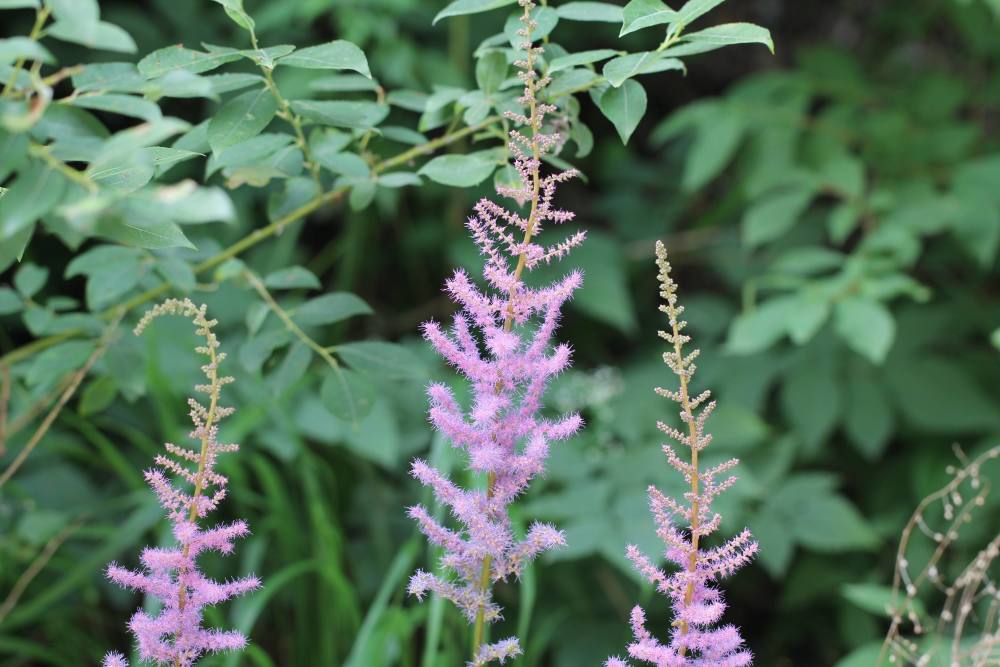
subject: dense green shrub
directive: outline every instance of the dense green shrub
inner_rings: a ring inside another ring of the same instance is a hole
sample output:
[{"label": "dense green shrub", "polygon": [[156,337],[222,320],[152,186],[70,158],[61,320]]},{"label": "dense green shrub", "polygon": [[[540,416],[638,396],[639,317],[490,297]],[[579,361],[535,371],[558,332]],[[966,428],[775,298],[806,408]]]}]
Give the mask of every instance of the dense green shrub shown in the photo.
[{"label": "dense green shrub", "polygon": [[[226,436],[245,445],[244,456],[222,463],[233,489],[222,513],[248,517],[255,533],[241,548],[239,570],[266,573],[266,589],[209,616],[209,622],[246,629],[253,639],[248,652],[204,664],[461,665],[468,648],[462,619],[439,603],[414,605],[404,597],[404,581],[415,565],[434,562],[400,509],[421,499],[406,462],[419,453],[444,469],[462,466],[426,425],[422,385],[450,377],[413,334],[421,321],[450,314],[438,286],[451,267],[478,265],[461,225],[471,200],[508,176],[500,111],[517,93],[497,49],[509,47],[510,34],[497,35],[511,9],[434,19],[447,2],[248,2],[148,1],[54,2],[32,41],[36,1],[0,0],[0,188],[0,367],[3,371],[0,512],[0,652],[6,665],[93,665],[108,647],[120,645],[132,600],[99,576],[105,563],[167,538],[139,474],[163,439],[181,439],[187,428],[178,409],[197,370],[184,324],[163,323],[141,340],[119,334],[118,317],[133,321],[146,303],[176,291],[207,302],[235,363],[237,406]],[[552,391],[552,409],[583,412],[588,428],[555,451],[545,479],[523,503],[515,520],[550,519],[566,529],[568,545],[496,592],[529,653],[522,665],[592,665],[625,643],[624,618],[636,598],[662,619],[666,611],[624,561],[625,542],[656,550],[646,509],[645,484],[676,491],[657,446],[662,404],[648,390],[664,381],[654,336],[653,239],[664,238],[686,291],[687,317],[704,353],[698,379],[719,394],[714,447],[742,458],[741,484],[722,501],[728,531],[748,524],[761,542],[761,558],[727,592],[731,610],[762,665],[867,665],[882,639],[898,537],[919,499],[945,484],[955,442],[977,454],[999,436],[1000,328],[996,262],[1000,233],[1000,146],[997,139],[1000,50],[995,2],[761,2],[714,8],[704,25],[751,20],[772,28],[778,58],[751,46],[684,58],[687,67],[607,86],[604,62],[571,66],[552,82],[569,141],[554,166],[579,166],[588,181],[564,189],[591,236],[570,261],[588,276],[564,323],[577,363]],[[642,52],[659,46],[663,25],[618,37],[622,16],[581,3],[553,2],[552,56],[602,49]],[[971,554],[998,532],[992,495],[957,551]],[[67,405],[41,439],[31,437],[63,395]],[[313,347],[288,329],[283,314],[309,334]]]}]

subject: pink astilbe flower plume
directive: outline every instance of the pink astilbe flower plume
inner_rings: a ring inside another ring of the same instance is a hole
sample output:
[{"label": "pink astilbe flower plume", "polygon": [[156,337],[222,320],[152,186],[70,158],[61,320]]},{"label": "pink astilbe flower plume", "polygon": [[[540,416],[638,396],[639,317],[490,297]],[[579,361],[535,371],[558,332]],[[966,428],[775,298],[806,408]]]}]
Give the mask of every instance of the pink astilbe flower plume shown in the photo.
[{"label": "pink astilbe flower plume", "polygon": [[[751,561],[759,548],[747,529],[718,547],[705,549],[701,541],[718,529],[722,517],[711,509],[713,500],[735,482],[735,477],[723,475],[738,464],[736,458],[705,469],[699,468],[699,454],[712,441],[704,426],[715,405],[707,391],[695,396],[689,394],[689,384],[695,372],[698,349],[686,354],[683,347],[691,339],[682,332],[687,324],[680,319],[684,309],[677,302],[677,287],[670,275],[670,267],[663,244],[657,241],[656,252],[663,303],[659,309],[668,316],[670,330],[658,332],[672,347],[662,358],[679,380],[678,390],[657,388],[655,392],[679,404],[684,432],[659,422],[659,429],[690,451],[690,457],[686,461],[669,444],[663,447],[669,464],[683,475],[690,488],[681,501],[668,497],[654,487],[649,487],[649,500],[659,536],[666,544],[665,557],[679,567],[670,575],[630,544],[627,548],[626,555],[639,572],[662,593],[670,598],[674,614],[669,643],[663,644],[647,630],[644,610],[638,606],[633,609],[630,620],[634,641],[627,647],[630,658],[662,667],[748,667],[753,661],[737,628],[731,625],[717,626],[727,606],[714,582],[735,572]],[[628,663],[614,656],[606,661],[605,667],[628,667]]]},{"label": "pink astilbe flower plume", "polygon": [[[135,329],[137,336],[156,317],[169,314],[190,318],[205,343],[195,350],[208,359],[202,367],[209,383],[196,385],[195,390],[207,396],[207,406],[192,398],[188,402],[194,427],[189,436],[200,445],[196,450],[167,443],[164,450],[174,458],[161,454],[155,457],[156,468],[145,471],[145,477],[168,515],[177,546],[169,548],[147,547],[141,554],[142,570],[134,571],[113,563],[107,567],[107,576],[117,584],[159,598],[164,606],[155,617],[140,609],[132,617],[128,626],[136,638],[140,660],[171,667],[189,667],[206,653],[240,649],[246,645],[246,639],[241,632],[202,628],[203,609],[260,587],[260,580],[252,575],[223,583],[205,577],[198,568],[197,559],[202,552],[211,551],[227,554],[234,552],[234,541],[249,534],[249,528],[243,520],[202,529],[198,524],[226,495],[227,478],[215,470],[218,454],[238,451],[238,445],[221,443],[217,440],[219,421],[233,413],[233,409],[219,404],[222,387],[231,382],[232,378],[219,375],[219,366],[225,357],[212,330],[216,322],[205,317],[205,306],[197,307],[189,300],[170,299],[154,307],[141,319]],[[128,663],[121,654],[112,651],[104,657],[104,667],[127,667]]]},{"label": "pink astilbe flower plume", "polygon": [[449,508],[460,529],[455,530],[437,522],[423,506],[413,506],[408,512],[431,542],[443,548],[444,576],[418,570],[410,581],[409,592],[421,599],[431,591],[453,602],[474,626],[471,667],[514,658],[522,652],[515,637],[487,644],[484,624],[501,619],[501,610],[491,596],[494,582],[520,576],[525,565],[545,550],[564,544],[563,533],[548,524],[533,524],[523,539],[515,539],[507,507],[543,469],[551,442],[570,438],[583,423],[577,414],[550,421],[540,416],[542,396],[549,380],[570,365],[571,349],[567,344],[551,345],[562,307],[583,280],[578,271],[549,286],[529,288],[522,279],[524,271],[559,258],[584,240],[582,231],[549,248],[534,241],[545,222],[561,223],[573,220],[573,214],[553,206],[556,185],[576,175],[573,171],[542,175],[541,159],[560,139],[544,127],[545,116],[555,108],[538,100],[538,92],[549,82],[534,70],[542,50],[531,42],[533,1],[522,0],[522,59],[516,63],[525,90],[519,100],[526,112],[506,115],[527,131],[511,130],[509,145],[521,184],[496,190],[528,210],[524,215],[486,199],[477,204],[467,226],[485,258],[486,290],[481,290],[459,269],[446,283],[446,291],[460,307],[449,332],[433,321],[425,324],[424,335],[437,351],[470,381],[473,398],[464,411],[449,388],[438,383],[428,388],[431,423],[468,455],[470,470],[487,475],[487,490],[462,489],[423,460],[413,462],[412,475],[434,491],[436,498]]}]

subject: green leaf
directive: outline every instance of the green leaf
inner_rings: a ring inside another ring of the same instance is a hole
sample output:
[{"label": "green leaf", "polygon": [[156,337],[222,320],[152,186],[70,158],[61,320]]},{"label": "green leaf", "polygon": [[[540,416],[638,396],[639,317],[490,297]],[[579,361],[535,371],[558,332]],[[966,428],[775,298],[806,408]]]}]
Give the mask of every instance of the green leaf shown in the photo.
[{"label": "green leaf", "polygon": [[461,155],[455,154],[435,157],[422,167],[418,173],[438,183],[455,187],[470,187],[481,183],[491,176],[498,166],[493,159],[478,154]]},{"label": "green leaf", "polygon": [[[165,206],[170,219],[182,224],[194,224],[214,222],[234,222],[236,218],[236,211],[230,196],[220,187],[197,187],[193,181],[183,181],[175,185],[158,187],[153,194],[151,203],[153,207]],[[149,204],[142,202],[145,209],[149,211]]]},{"label": "green leaf", "polygon": [[999,329],[994,330],[990,337],[990,340],[993,346],[999,350],[1000,350],[1000,327]]},{"label": "green leaf", "polygon": [[182,292],[186,293],[195,289],[196,285],[196,276],[190,264],[176,257],[167,256],[158,258],[156,264],[156,270],[165,280]]},{"label": "green leaf", "polygon": [[110,93],[77,97],[70,101],[74,106],[138,118],[147,121],[155,121],[162,119],[162,113],[157,105],[147,100],[135,96]]},{"label": "green leaf", "polygon": [[799,294],[796,299],[797,303],[796,307],[790,308],[787,314],[787,327],[789,336],[795,344],[802,345],[812,339],[818,332],[829,316],[831,309],[830,303],[825,295],[809,293]]},{"label": "green leaf", "polygon": [[338,368],[331,371],[324,380],[321,389],[321,398],[324,406],[332,415],[356,425],[371,412],[374,402],[374,391],[370,383],[363,377],[348,369]]},{"label": "green leaf", "polygon": [[660,0],[633,0],[624,7],[623,14],[623,23],[619,37],[644,28],[662,24],[675,22],[679,15]]},{"label": "green leaf", "polygon": [[858,550],[868,550],[878,545],[878,538],[853,505],[833,491],[834,478],[821,474],[801,473],[787,479],[777,488],[770,492],[765,511],[772,512],[783,522],[783,529],[795,538],[797,542],[814,551],[825,553],[836,553]]},{"label": "green leaf", "polygon": [[476,79],[478,87],[488,96],[496,92],[507,77],[507,73],[509,68],[506,55],[499,51],[489,51],[477,60],[476,67]]},{"label": "green leaf", "polygon": [[131,36],[122,28],[114,24],[102,21],[91,24],[83,25],[73,21],[65,20],[59,20],[47,29],[47,35],[60,40],[82,45],[94,50],[105,50],[126,53],[136,53],[137,45]]},{"label": "green leaf", "polygon": [[293,111],[309,120],[338,127],[355,129],[370,130],[379,124],[388,114],[389,109],[388,105],[364,101],[322,101],[300,100],[291,102]]},{"label": "green leaf", "polygon": [[783,297],[772,299],[737,317],[730,327],[726,347],[728,352],[739,355],[753,354],[767,349],[782,339],[787,330],[791,314],[797,304],[794,298]]},{"label": "green leaf", "polygon": [[785,417],[805,444],[808,451],[815,452],[830,436],[841,419],[842,387],[831,364],[811,364],[801,363],[792,367],[780,388],[780,402]]},{"label": "green leaf", "polygon": [[12,63],[20,59],[35,60],[50,64],[56,61],[48,50],[36,41],[26,37],[14,37],[12,38],[0,39],[0,64]]},{"label": "green leaf", "polygon": [[396,188],[410,186],[418,186],[422,185],[423,181],[417,173],[409,172],[391,172],[393,173],[381,174],[377,177],[376,184],[383,187]]},{"label": "green leaf", "polygon": [[621,52],[610,49],[598,49],[575,53],[553,59],[550,63],[549,69],[549,73],[553,74],[559,71],[582,65],[586,65],[613,57],[621,54]]},{"label": "green leaf", "polygon": [[82,393],[77,410],[81,416],[87,417],[101,412],[111,405],[118,391],[114,378],[108,375],[100,377],[89,383]]},{"label": "green leaf", "polygon": [[163,220],[137,220],[128,215],[117,215],[101,221],[94,230],[97,235],[129,246],[151,249],[158,249],[178,247],[195,248],[177,224],[171,221]]},{"label": "green leaf", "polygon": [[894,431],[895,421],[893,409],[883,387],[871,373],[857,371],[850,376],[847,387],[844,421],[845,431],[855,448],[869,461],[876,461],[882,455]]},{"label": "green leaf", "polygon": [[347,152],[339,152],[330,154],[324,152],[316,155],[316,161],[323,167],[335,174],[341,175],[357,179],[365,179],[369,177],[371,173],[370,167],[361,156],[355,153]]},{"label": "green leaf", "polygon": [[0,129],[0,181],[7,181],[9,176],[13,173],[22,170],[28,161],[28,152],[29,140],[27,134],[9,134]]},{"label": "green leaf", "polygon": [[672,70],[686,70],[683,62],[675,58],[665,57],[661,54],[656,52],[642,52],[618,57],[609,61],[604,65],[602,74],[613,87],[619,87],[629,78],[643,74]]},{"label": "green leaf", "polygon": [[861,219],[861,212],[858,206],[849,202],[845,202],[838,205],[831,210],[827,223],[828,232],[831,240],[835,243],[840,244],[847,240],[852,231],[856,228]]},{"label": "green leaf", "polygon": [[688,0],[677,13],[678,14],[676,22],[683,24],[685,26],[689,25],[695,20],[726,1],[724,0]]},{"label": "green leaf", "polygon": [[887,367],[889,384],[895,404],[908,423],[927,432],[945,434],[995,430],[999,423],[994,400],[979,385],[975,377],[953,361],[922,352],[916,356],[891,362]]},{"label": "green leaf", "polygon": [[[145,84],[142,89],[144,93],[150,100],[158,100],[164,97],[188,99],[186,98],[205,98],[217,101],[219,96],[210,77],[192,73],[185,70],[176,70]],[[251,83],[261,81],[255,77],[251,77]]]},{"label": "green leaf", "polygon": [[50,8],[56,19],[66,21],[84,28],[99,21],[100,13],[99,5],[97,0],[45,0],[45,4]]},{"label": "green leaf", "polygon": [[[860,609],[879,616],[890,616],[893,608],[894,596],[892,587],[870,584],[846,584],[840,588],[842,596]],[[924,617],[925,612],[919,614]]]},{"label": "green leaf", "polygon": [[602,112],[614,125],[623,143],[626,144],[645,113],[647,105],[647,98],[644,88],[636,81],[629,79],[620,87],[610,87],[598,99],[598,106]]},{"label": "green leaf", "polygon": [[302,341],[298,341],[290,346],[278,368],[268,377],[268,383],[272,392],[276,395],[280,395],[302,378],[308,369],[312,358],[312,352]]},{"label": "green leaf", "polygon": [[819,246],[804,246],[791,249],[779,256],[769,265],[769,271],[778,274],[801,276],[810,276],[826,272],[843,267],[845,260],[844,255],[834,250]]},{"label": "green leaf", "polygon": [[22,259],[27,246],[31,239],[36,228],[36,224],[32,223],[24,227],[18,232],[6,239],[0,240],[0,272],[5,271],[11,264]]},{"label": "green leaf", "polygon": [[79,340],[62,343],[49,348],[37,355],[28,368],[25,378],[25,382],[32,387],[52,385],[65,375],[79,369],[86,361],[96,346],[96,342]]},{"label": "green leaf", "polygon": [[239,351],[239,359],[242,366],[249,372],[254,373],[259,372],[264,363],[270,358],[274,351],[288,343],[290,336],[289,330],[283,328],[264,331],[254,335],[242,345]]},{"label": "green leaf", "polygon": [[428,370],[418,357],[408,349],[398,344],[378,341],[363,341],[343,344],[336,346],[336,354],[357,371],[389,379],[404,379],[425,380],[428,376]]},{"label": "green leaf", "polygon": [[588,21],[614,23],[621,23],[623,19],[623,11],[622,7],[609,3],[603,2],[581,1],[572,1],[557,6],[557,13],[561,19],[580,21]]},{"label": "green leaf", "polygon": [[376,188],[374,181],[370,180],[354,183],[350,191],[348,201],[351,210],[356,212],[361,211],[371,204],[375,196]]},{"label": "green leaf", "polygon": [[877,536],[854,506],[845,499],[837,495],[814,495],[802,501],[797,507],[796,518],[791,530],[798,541],[804,546],[814,551],[825,553],[838,553],[848,551],[873,549],[878,543]]},{"label": "green leaf", "polygon": [[790,188],[774,191],[757,200],[744,216],[741,224],[743,243],[752,248],[777,239],[792,229],[809,206],[815,195],[815,189],[806,183]]},{"label": "green leaf", "polygon": [[280,133],[264,133],[239,143],[214,152],[206,165],[206,176],[210,176],[220,169],[227,169],[260,162],[293,143],[294,139],[291,135]]},{"label": "green leaf", "polygon": [[225,103],[209,123],[207,130],[207,138],[214,152],[243,142],[261,133],[274,117],[278,109],[278,104],[271,92],[266,87],[242,93]]},{"label": "green leaf", "polygon": [[684,35],[682,44],[677,47],[677,51],[672,51],[678,55],[682,49],[685,55],[707,52],[729,46],[743,44],[763,44],[774,54],[774,47],[770,32],[765,28],[749,23],[731,23],[716,26]]},{"label": "green leaf", "polygon": [[123,153],[117,151],[105,157],[99,158],[92,163],[86,171],[87,176],[98,184],[122,194],[127,194],[135,191],[149,183],[155,174],[156,169],[153,160],[152,155],[144,151],[139,150],[131,152]]},{"label": "green leaf", "polygon": [[830,188],[838,195],[847,199],[853,199],[859,197],[863,194],[865,185],[865,165],[860,159],[847,155],[841,155],[826,161],[820,168],[820,177],[824,186]]},{"label": "green leaf", "polygon": [[151,157],[153,165],[157,168],[158,174],[162,175],[175,165],[196,158],[203,157],[203,154],[197,152],[175,148],[165,147],[153,147],[145,149]]},{"label": "green leaf", "polygon": [[72,79],[73,85],[77,93],[100,91],[105,92],[141,92],[146,80],[133,63],[121,62],[111,62],[107,63],[92,63],[86,64],[81,72],[73,75]]},{"label": "green leaf", "polygon": [[40,267],[30,262],[26,262],[21,265],[15,274],[14,279],[14,286],[24,299],[30,299],[42,289],[46,283],[49,273],[47,268]]},{"label": "green leaf", "polygon": [[301,266],[293,266],[270,273],[264,280],[266,286],[273,289],[316,289],[320,288],[320,281],[313,273]]},{"label": "green leaf", "polygon": [[518,1],[516,0],[455,0],[438,13],[433,20],[433,25],[442,19],[454,16],[479,13],[514,4]]},{"label": "green leaf", "polygon": [[558,72],[547,88],[547,91],[552,98],[556,98],[589,88],[598,77],[596,73],[590,69],[579,68]]},{"label": "green leaf", "polygon": [[273,221],[280,219],[305,206],[319,195],[319,185],[311,178],[297,177],[286,180],[284,190],[272,194],[268,202],[268,217]]},{"label": "green leaf", "polygon": [[857,297],[849,297],[837,303],[835,319],[835,327],[838,334],[849,347],[876,364],[881,364],[890,350],[895,334],[895,323],[892,315],[884,305],[876,301]]},{"label": "green leaf", "polygon": [[877,664],[882,655],[882,642],[877,642],[868,644],[851,652],[850,654],[836,663],[835,667],[871,667]]},{"label": "green leaf", "polygon": [[19,312],[23,309],[24,305],[21,299],[16,292],[8,287],[0,287],[0,316]]},{"label": "green leaf", "polygon": [[[572,307],[614,327],[627,334],[633,333],[637,327],[634,301],[629,287],[627,265],[621,245],[610,236],[590,231],[586,243],[573,251],[573,259],[582,270],[585,277],[585,288],[578,291],[571,303]],[[564,271],[553,271],[558,275]]]},{"label": "green leaf", "polygon": [[359,73],[370,79],[372,78],[367,59],[363,51],[357,45],[345,40],[336,40],[324,44],[302,49],[277,60],[277,64],[309,69],[351,70]]},{"label": "green leaf", "polygon": [[377,93],[379,85],[376,81],[359,74],[333,74],[317,78],[309,82],[310,88],[314,91],[336,93],[363,92]]},{"label": "green leaf", "polygon": [[746,132],[748,121],[747,116],[733,105],[725,104],[713,105],[702,107],[697,123],[697,132],[684,165],[682,180],[682,187],[689,192],[700,189],[718,175],[732,159],[740,145]]},{"label": "green leaf", "polygon": [[794,554],[795,542],[787,527],[787,520],[776,512],[768,511],[762,511],[750,520],[750,527],[755,538],[760,544],[759,560],[764,567],[774,578],[781,578],[786,572]]},{"label": "green leaf", "polygon": [[0,200],[0,241],[5,244],[16,234],[32,224],[55,207],[62,199],[67,187],[66,179],[48,166],[38,163],[32,163],[27,169],[20,173],[7,192]]},{"label": "green leaf", "polygon": [[307,301],[296,309],[293,316],[294,320],[301,325],[328,325],[358,315],[368,315],[373,314],[371,307],[359,297],[353,294],[345,292],[333,292]]},{"label": "green leaf", "polygon": [[142,58],[137,65],[139,72],[148,78],[157,78],[174,71],[183,70],[193,73],[201,73],[215,69],[224,64],[238,60],[243,56],[238,51],[230,49],[216,51],[209,53],[192,50],[179,45],[175,45],[157,50]]},{"label": "green leaf", "polygon": [[965,187],[955,189],[957,210],[952,222],[953,232],[968,254],[977,260],[984,269],[992,268],[1000,243],[1000,209],[992,200],[996,193],[984,188],[971,188]]},{"label": "green leaf", "polygon": [[92,311],[98,311],[115,302],[134,288],[146,273],[143,253],[139,249],[107,245],[101,245],[75,257],[66,268],[65,277],[70,278],[80,275],[87,276],[86,297],[88,308]]},{"label": "green leaf", "polygon": [[222,5],[226,13],[232,21],[242,28],[252,33],[256,23],[244,9],[243,4],[243,0],[212,0],[216,3]]}]

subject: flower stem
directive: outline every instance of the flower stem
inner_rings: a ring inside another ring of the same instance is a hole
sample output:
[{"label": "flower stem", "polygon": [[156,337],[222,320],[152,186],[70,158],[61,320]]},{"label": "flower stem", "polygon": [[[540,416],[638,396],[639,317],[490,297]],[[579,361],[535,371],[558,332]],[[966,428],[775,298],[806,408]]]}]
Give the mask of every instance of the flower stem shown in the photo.
[{"label": "flower stem", "polygon": [[[215,421],[216,413],[221,386],[219,382],[218,371],[218,358],[215,347],[210,340],[212,333],[208,332],[206,345],[209,357],[209,361],[207,374],[210,382],[210,403],[200,439],[200,454],[188,516],[188,522],[193,523],[197,517],[198,500],[202,494],[205,480],[204,476],[209,448],[212,436],[211,431]],[[178,571],[178,612],[183,613],[187,599],[187,586],[183,578],[187,569],[183,568]],[[185,561],[190,555],[190,543],[185,543],[182,551]],[[181,667],[181,657],[177,656],[174,663],[175,667]]]},{"label": "flower stem", "polygon": [[[529,76],[525,81],[526,93],[529,104],[529,123],[532,133],[531,146],[535,167],[532,171],[532,195],[530,213],[526,223],[522,247],[513,275],[513,285],[510,292],[503,330],[508,331],[512,329],[514,317],[513,301],[516,296],[515,290],[526,265],[527,245],[533,236],[536,223],[540,189],[540,167],[541,149],[537,137],[541,130],[541,124],[537,109],[535,80]],[[492,559],[488,554],[484,559],[477,588],[483,598],[476,615],[473,632],[472,657],[474,661],[483,641],[485,630],[485,596],[490,587],[490,578]],[[524,38],[529,45],[526,51],[526,72],[532,72],[534,68],[534,53],[530,45],[531,39],[530,34],[531,6],[529,2],[524,7],[523,21],[528,31]],[[491,499],[496,481],[496,474],[491,472],[488,476],[487,499]]]},{"label": "flower stem", "polygon": [[[676,307],[668,302],[668,316],[671,323],[675,357],[677,361],[679,371],[680,393],[683,420],[687,422],[689,429],[689,440],[691,452],[691,517],[690,522],[691,542],[686,571],[688,576],[684,597],[684,606],[688,608],[692,604],[694,589],[694,574],[696,570],[700,536],[698,532],[699,526],[699,502],[698,498],[700,482],[698,452],[699,432],[693,412],[689,395],[688,380],[682,349],[682,340]],[[682,658],[686,653],[687,647],[683,641],[689,630],[689,624],[685,619],[675,623],[679,626],[681,642],[678,652]]]}]

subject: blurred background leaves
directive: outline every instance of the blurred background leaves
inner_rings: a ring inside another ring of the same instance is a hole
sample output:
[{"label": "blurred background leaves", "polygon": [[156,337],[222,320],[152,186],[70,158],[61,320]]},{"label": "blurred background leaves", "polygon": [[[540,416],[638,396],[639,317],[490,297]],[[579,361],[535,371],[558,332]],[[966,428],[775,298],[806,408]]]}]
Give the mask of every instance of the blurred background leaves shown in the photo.
[{"label": "blurred background leaves", "polygon": [[[644,495],[649,482],[673,490],[654,423],[672,416],[651,389],[668,380],[659,361],[652,242],[667,242],[702,358],[699,385],[717,392],[714,456],[743,458],[740,483],[723,502],[728,531],[749,524],[762,544],[761,561],[729,584],[730,618],[743,626],[760,665],[867,665],[884,630],[881,606],[899,532],[919,498],[942,483],[955,441],[974,453],[1000,436],[997,251],[1000,244],[1000,39],[1000,6],[995,0],[753,1],[719,6],[713,22],[750,21],[770,27],[778,55],[750,45],[686,59],[687,69],[643,77],[644,117],[600,117],[636,80],[566,108],[576,118],[569,154],[587,177],[562,195],[591,237],[572,259],[587,276],[560,335],[574,344],[576,364],[550,393],[552,408],[582,410],[588,429],[554,452],[548,474],[523,503],[517,521],[550,518],[566,529],[569,545],[498,594],[529,650],[521,665],[594,665],[624,645],[628,607],[638,597],[663,619],[665,611],[623,560],[625,543],[657,549]],[[12,242],[0,245],[2,350],[73,328],[99,336],[105,321],[75,310],[75,299],[97,312],[165,279],[208,303],[237,379],[230,398],[239,408],[225,435],[245,448],[223,464],[233,482],[224,512],[248,518],[254,533],[236,564],[209,563],[209,571],[257,571],[266,589],[214,614],[249,632],[254,644],[245,654],[203,661],[207,665],[451,665],[463,660],[467,630],[451,609],[407,601],[403,582],[410,569],[433,560],[403,514],[420,492],[407,476],[409,459],[430,448],[440,462],[451,456],[446,443],[431,443],[422,390],[429,378],[454,381],[415,334],[420,321],[449,315],[439,287],[451,268],[479,263],[461,225],[472,201],[486,191],[498,157],[467,141],[439,160],[461,160],[462,188],[410,188],[418,163],[378,177],[382,187],[361,186],[370,168],[346,156],[344,136],[334,129],[308,138],[316,162],[352,188],[349,206],[325,207],[243,256],[196,275],[191,266],[317,196],[308,174],[286,181],[302,164],[292,142],[261,133],[255,157],[219,151],[209,166],[225,180],[194,192],[166,191],[173,218],[198,246],[154,253],[122,246],[82,246],[77,254],[49,235],[33,240],[19,265]],[[33,563],[45,562],[10,608],[0,607],[0,661],[15,665],[93,665],[108,646],[122,646],[132,599],[99,576],[107,560],[131,558],[139,544],[167,538],[139,474],[161,442],[185,437],[183,399],[197,373],[185,324],[162,322],[141,341],[123,334],[110,345],[79,394],[0,498],[0,592],[14,591]],[[256,33],[269,44],[318,44],[344,38],[360,46],[396,112],[418,109],[420,132],[441,127],[462,95],[466,124],[490,113],[501,64],[469,55],[500,29],[510,8],[431,22],[445,4],[405,0],[248,2]],[[193,0],[103,1],[101,20],[128,30],[142,55],[174,43],[246,45],[246,33],[214,5]],[[86,361],[94,343],[67,340],[21,365],[10,414],[59,389],[60,378]],[[656,48],[655,36],[640,30],[618,40],[618,25],[561,17],[549,39],[569,52]],[[222,147],[224,113],[171,154],[147,154],[126,173],[199,176],[187,153]],[[368,90],[364,82],[287,66],[275,71],[283,92],[297,98],[316,90]],[[249,271],[341,367],[336,373],[293,335],[249,286]],[[160,107],[136,104],[132,114],[156,121],[159,110],[196,124],[216,107],[210,96],[161,99]],[[301,115],[349,113],[347,125],[371,123],[372,107],[297,109]],[[61,63],[122,56],[52,43]],[[4,37],[31,31],[31,12],[4,12]],[[0,146],[5,179],[25,147]],[[385,128],[385,138],[406,145],[407,132]],[[22,433],[9,442],[5,464],[25,442]],[[994,502],[983,530],[997,532]],[[136,183],[117,178],[111,185],[129,191]],[[433,159],[418,171],[435,180]],[[58,182],[34,196],[57,196]],[[125,243],[122,231],[98,234]],[[254,161],[273,155],[264,171]]]}]

